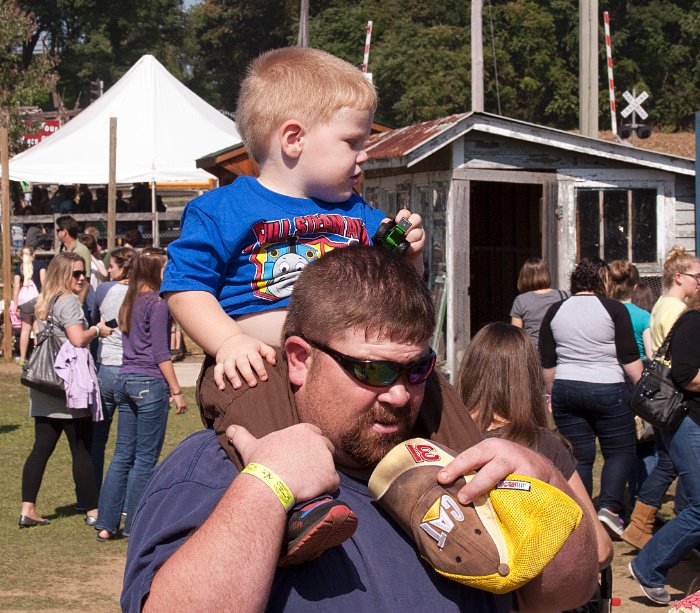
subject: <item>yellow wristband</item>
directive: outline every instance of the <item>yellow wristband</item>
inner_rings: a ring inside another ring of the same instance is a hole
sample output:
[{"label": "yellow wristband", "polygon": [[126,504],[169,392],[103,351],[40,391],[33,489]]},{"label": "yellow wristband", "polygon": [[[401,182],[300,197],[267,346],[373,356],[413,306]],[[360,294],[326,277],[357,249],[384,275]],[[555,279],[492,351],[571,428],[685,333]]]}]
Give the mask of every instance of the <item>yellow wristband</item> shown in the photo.
[{"label": "yellow wristband", "polygon": [[291,509],[295,502],[294,496],[287,486],[278,476],[278,475],[268,468],[260,464],[250,463],[241,472],[247,473],[256,477],[265,483],[276,495],[287,512]]}]

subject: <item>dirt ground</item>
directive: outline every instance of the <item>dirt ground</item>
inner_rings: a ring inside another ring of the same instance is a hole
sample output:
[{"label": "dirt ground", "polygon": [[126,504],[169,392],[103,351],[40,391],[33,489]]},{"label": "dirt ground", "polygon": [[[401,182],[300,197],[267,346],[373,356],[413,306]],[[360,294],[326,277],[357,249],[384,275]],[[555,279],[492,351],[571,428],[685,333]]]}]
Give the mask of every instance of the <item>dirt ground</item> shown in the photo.
[{"label": "dirt ground", "polygon": [[[63,577],[60,583],[63,593],[72,600],[76,599],[76,594],[99,591],[106,595],[111,594],[113,599],[114,607],[103,613],[119,612],[119,597],[121,589],[124,560],[123,556],[118,555],[105,562],[101,567],[99,576],[92,576],[88,573],[78,576],[69,574]],[[616,542],[615,547],[615,558],[613,564],[613,597],[619,600],[619,605],[613,607],[613,613],[630,613],[649,610],[666,611],[666,607],[653,605],[643,597],[637,584],[629,575],[628,564],[635,554],[634,550],[624,542]],[[694,557],[684,561],[669,573],[667,588],[671,594],[673,602],[683,598],[686,590],[692,579],[700,574],[700,560]],[[42,609],[42,613],[75,613],[75,609]],[[1,613],[26,613],[26,611],[5,610]],[[55,593],[55,583],[52,587],[52,595],[59,597],[63,595]]]}]

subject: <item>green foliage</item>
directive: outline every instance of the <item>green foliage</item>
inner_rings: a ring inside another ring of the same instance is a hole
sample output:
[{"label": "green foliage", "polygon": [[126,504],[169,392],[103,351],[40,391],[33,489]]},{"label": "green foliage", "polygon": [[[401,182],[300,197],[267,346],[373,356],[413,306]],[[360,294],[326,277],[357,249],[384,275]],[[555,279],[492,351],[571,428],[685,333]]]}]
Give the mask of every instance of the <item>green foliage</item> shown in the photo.
[{"label": "green foliage", "polygon": [[22,51],[23,46],[35,35],[35,26],[31,17],[21,10],[14,0],[0,0],[0,124],[9,128],[11,142],[16,141],[21,129],[19,107],[34,104],[47,93],[54,79],[52,71],[54,63],[49,54],[40,54],[32,57],[30,63],[25,63]]},{"label": "green foliage", "polygon": [[[234,111],[240,81],[250,60],[266,50],[296,43],[300,0],[202,0],[185,11],[182,0],[14,0],[35,16],[33,28],[13,45],[20,51],[23,71],[39,65],[34,52],[45,44],[59,62],[57,92],[68,106],[88,104],[89,81],[100,77],[108,88],[144,53],[151,53],[188,86],[218,108]],[[396,126],[469,110],[471,102],[470,2],[452,0],[310,0],[309,40],[312,46],[324,49],[360,67],[362,62],[367,20],[374,22],[369,68],[381,98],[377,119]],[[485,109],[490,112],[565,129],[578,125],[578,27],[579,3],[575,0],[486,0],[483,11]],[[609,125],[607,82],[602,11],[610,12],[618,105],[623,106],[621,91],[644,88],[652,97],[644,104],[653,121],[667,129],[692,128],[700,102],[700,0],[605,0],[600,2],[599,47],[600,124]],[[46,93],[40,87],[30,95],[36,100]],[[7,23],[3,18],[0,29],[6,37]],[[0,0],[1,7],[13,4]]]}]

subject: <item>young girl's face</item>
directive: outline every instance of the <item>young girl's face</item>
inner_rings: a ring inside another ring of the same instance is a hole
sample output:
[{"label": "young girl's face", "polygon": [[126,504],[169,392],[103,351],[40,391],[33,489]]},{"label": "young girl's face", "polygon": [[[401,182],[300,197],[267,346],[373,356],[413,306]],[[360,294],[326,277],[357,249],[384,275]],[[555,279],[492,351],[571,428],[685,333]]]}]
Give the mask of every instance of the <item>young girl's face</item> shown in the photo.
[{"label": "young girl's face", "polygon": [[110,257],[108,270],[109,276],[112,281],[117,281],[122,280],[123,276],[123,268],[119,267],[114,259]]},{"label": "young girl's face", "polygon": [[700,262],[696,262],[688,268],[685,272],[676,274],[676,280],[682,288],[684,292],[684,297],[687,299],[693,297],[700,286]]}]

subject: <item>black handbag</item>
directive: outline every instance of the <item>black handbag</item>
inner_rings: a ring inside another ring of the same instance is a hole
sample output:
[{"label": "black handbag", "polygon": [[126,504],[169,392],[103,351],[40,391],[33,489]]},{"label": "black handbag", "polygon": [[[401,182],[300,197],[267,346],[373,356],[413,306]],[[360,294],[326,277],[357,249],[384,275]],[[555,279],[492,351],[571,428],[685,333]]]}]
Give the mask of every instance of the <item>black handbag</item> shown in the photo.
[{"label": "black handbag", "polygon": [[671,367],[666,362],[670,363],[671,357],[670,344],[672,336],[678,322],[676,322],[657,351],[653,360],[646,362],[641,378],[636,384],[632,392],[629,405],[632,412],[655,427],[673,432],[678,428],[687,411],[687,409],[682,390],[677,387],[671,378]]},{"label": "black handbag", "polygon": [[58,338],[55,334],[53,316],[53,308],[57,299],[62,294],[58,293],[51,300],[43,329],[37,335],[34,351],[23,369],[20,381],[24,385],[50,395],[61,397],[65,397],[65,390],[64,381],[57,375],[54,364],[58,353],[63,343]]}]

